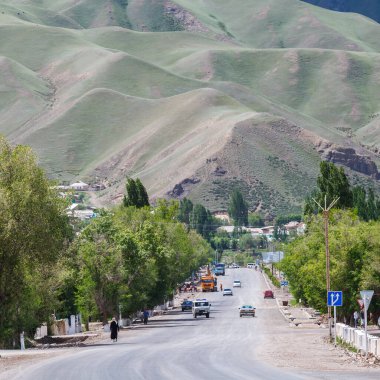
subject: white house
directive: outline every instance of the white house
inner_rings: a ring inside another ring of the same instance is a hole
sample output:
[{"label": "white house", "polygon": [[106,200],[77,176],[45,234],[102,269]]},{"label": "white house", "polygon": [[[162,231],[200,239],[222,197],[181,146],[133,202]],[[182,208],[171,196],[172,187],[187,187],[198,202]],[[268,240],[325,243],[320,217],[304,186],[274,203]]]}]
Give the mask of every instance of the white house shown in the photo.
[{"label": "white house", "polygon": [[78,191],[88,191],[90,186],[87,184],[83,182],[79,181],[79,182],[74,183],[70,185],[70,189]]}]

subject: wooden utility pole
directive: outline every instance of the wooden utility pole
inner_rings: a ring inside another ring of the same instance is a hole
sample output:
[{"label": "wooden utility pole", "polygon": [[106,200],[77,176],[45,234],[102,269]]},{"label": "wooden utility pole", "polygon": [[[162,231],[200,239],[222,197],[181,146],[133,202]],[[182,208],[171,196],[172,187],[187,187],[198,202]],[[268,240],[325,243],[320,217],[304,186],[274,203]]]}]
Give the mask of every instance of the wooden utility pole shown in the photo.
[{"label": "wooden utility pole", "polygon": [[[330,290],[330,256],[329,249],[328,230],[329,212],[334,205],[339,201],[339,197],[332,201],[330,205],[327,208],[327,198],[325,194],[324,203],[324,208],[313,198],[314,202],[319,206],[323,213],[324,222],[325,240],[326,263],[326,296]],[[328,306],[328,316],[329,332],[329,336],[332,340],[332,334],[331,311],[331,306]]]}]

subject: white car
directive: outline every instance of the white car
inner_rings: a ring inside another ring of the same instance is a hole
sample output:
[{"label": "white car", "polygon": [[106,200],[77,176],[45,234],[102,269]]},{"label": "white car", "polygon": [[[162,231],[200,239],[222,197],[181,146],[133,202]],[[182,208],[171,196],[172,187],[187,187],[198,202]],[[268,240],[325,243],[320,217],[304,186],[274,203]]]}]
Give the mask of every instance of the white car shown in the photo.
[{"label": "white car", "polygon": [[192,309],[193,317],[196,318],[198,317],[196,316],[205,315],[207,319],[208,317],[209,319],[210,313],[211,302],[210,304],[207,299],[203,298],[204,299],[196,299],[196,300],[192,302]]},{"label": "white car", "polygon": [[233,287],[241,287],[241,281],[239,280],[234,280],[233,285]]},{"label": "white car", "polygon": [[227,296],[226,295],[232,296],[233,294],[232,289],[228,288],[225,288],[223,291],[223,296]]}]

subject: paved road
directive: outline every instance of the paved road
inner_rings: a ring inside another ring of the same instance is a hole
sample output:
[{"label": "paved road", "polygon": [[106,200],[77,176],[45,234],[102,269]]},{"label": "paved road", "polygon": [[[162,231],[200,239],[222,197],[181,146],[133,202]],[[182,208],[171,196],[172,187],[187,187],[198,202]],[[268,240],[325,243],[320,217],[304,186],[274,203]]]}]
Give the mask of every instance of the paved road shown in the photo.
[{"label": "paved road", "polygon": [[[266,379],[314,379],[318,378],[335,379],[350,379],[349,373],[343,374],[293,373],[271,367],[269,363],[262,363],[256,359],[255,351],[260,348],[260,342],[265,338],[272,323],[285,323],[277,308],[275,300],[264,300],[261,293],[266,286],[262,276],[259,272],[245,268],[228,270],[225,276],[219,278],[225,288],[232,287],[233,279],[241,279],[243,288],[235,288],[233,297],[223,297],[220,292],[206,295],[212,304],[212,312],[210,318],[200,317],[193,319],[190,312],[178,312],[151,320],[147,326],[141,326],[131,331],[120,332],[119,342],[112,344],[108,342],[77,350],[70,354],[44,361],[28,368],[26,372],[13,378],[20,380],[109,380],[113,379],[150,380],[173,379],[190,380],[201,379],[213,380]],[[249,317],[239,318],[238,307],[244,303],[253,303],[257,308],[257,317],[253,318]],[[358,379],[358,374],[351,378]],[[372,378],[360,376],[360,378]]]}]

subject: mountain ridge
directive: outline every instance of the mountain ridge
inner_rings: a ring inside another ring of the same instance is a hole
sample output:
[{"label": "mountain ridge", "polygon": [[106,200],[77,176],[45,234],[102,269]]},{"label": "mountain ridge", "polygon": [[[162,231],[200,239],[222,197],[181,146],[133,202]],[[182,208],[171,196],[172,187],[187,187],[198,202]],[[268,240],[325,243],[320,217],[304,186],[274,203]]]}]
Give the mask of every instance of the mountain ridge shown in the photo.
[{"label": "mountain ridge", "polygon": [[341,12],[350,12],[359,13],[372,19],[380,23],[380,3],[376,0],[359,0],[361,1],[353,0],[302,0],[302,1],[318,6],[328,9]]},{"label": "mountain ridge", "polygon": [[[0,48],[0,75],[8,81],[0,113],[0,131],[14,142],[31,145],[50,176],[62,182],[80,178],[87,181],[104,181],[109,187],[99,195],[99,205],[119,201],[127,175],[141,177],[152,198],[164,196],[182,197],[186,195],[214,210],[226,208],[229,193],[236,185],[242,189],[253,210],[258,208],[269,215],[299,211],[304,197],[312,189],[320,159],[332,158],[339,147],[354,148],[358,163],[364,155],[373,163],[380,164],[377,115],[380,110],[379,91],[380,42],[374,37],[380,30],[380,25],[355,14],[338,14],[295,0],[285,0],[279,7],[276,1],[248,0],[237,7],[235,0],[199,1],[128,0],[128,4],[112,0],[78,1],[74,12],[71,0],[52,1],[4,1],[0,2],[0,25],[2,42]],[[354,182],[380,187],[377,180],[357,164],[346,170]],[[7,61],[11,63],[19,83],[12,82]],[[127,19],[129,25],[133,30],[123,27]],[[179,23],[168,23],[169,16]],[[172,190],[182,188],[182,194]],[[157,12],[152,14],[153,3]]]}]

